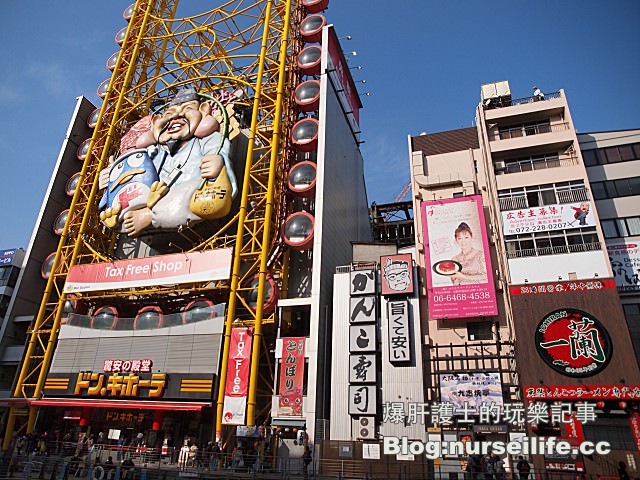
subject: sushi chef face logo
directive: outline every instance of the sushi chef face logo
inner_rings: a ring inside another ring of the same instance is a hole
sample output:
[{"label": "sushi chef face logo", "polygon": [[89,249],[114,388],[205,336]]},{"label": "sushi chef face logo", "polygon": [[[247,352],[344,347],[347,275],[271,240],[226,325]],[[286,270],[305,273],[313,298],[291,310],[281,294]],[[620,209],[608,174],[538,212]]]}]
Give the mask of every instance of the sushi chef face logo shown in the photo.
[{"label": "sushi chef face logo", "polygon": [[612,344],[610,336],[602,324],[590,314],[578,310],[567,308],[549,313],[536,328],[535,337],[537,351],[546,363],[555,370],[565,375],[575,377],[587,377],[597,374],[606,367],[612,356]]}]

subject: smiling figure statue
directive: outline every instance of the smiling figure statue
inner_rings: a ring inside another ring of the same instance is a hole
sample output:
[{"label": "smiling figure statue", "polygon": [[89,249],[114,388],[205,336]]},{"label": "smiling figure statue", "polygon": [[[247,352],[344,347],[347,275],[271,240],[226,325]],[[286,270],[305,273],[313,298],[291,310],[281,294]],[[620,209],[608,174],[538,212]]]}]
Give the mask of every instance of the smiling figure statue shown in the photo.
[{"label": "smiling figure statue", "polygon": [[[150,128],[136,140],[133,155],[148,155],[138,167],[120,167],[129,156],[129,152],[112,164],[108,172],[102,171],[100,178],[100,188],[108,188],[100,205],[102,222],[114,229],[122,224],[122,230],[134,238],[149,229],[171,229],[208,219],[221,218],[229,213],[231,202],[238,191],[233,170],[229,159],[231,144],[226,131],[220,133],[220,123],[212,113],[212,105],[191,86],[180,91],[161,114],[155,115],[150,119]],[[145,184],[145,189],[140,188],[140,198],[136,202],[125,205],[128,192],[141,182]]]}]

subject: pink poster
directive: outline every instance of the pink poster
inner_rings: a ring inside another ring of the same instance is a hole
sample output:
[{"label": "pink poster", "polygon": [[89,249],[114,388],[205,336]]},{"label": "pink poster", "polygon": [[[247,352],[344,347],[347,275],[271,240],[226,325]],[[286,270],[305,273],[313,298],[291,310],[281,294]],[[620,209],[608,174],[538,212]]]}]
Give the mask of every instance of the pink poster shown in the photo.
[{"label": "pink poster", "polygon": [[422,202],[423,235],[424,234],[429,313],[430,319],[460,318],[497,315],[497,306],[486,230],[481,195],[445,200]]}]

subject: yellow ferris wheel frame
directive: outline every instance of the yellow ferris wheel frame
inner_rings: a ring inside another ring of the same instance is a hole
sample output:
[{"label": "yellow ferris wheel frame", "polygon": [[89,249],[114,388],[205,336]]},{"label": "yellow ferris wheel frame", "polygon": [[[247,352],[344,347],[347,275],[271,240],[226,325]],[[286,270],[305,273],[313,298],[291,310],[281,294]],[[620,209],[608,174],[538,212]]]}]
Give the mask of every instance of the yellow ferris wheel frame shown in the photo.
[{"label": "yellow ferris wheel frame", "polygon": [[[16,425],[16,419],[28,413],[28,421],[20,427],[33,432],[38,408],[28,402],[41,396],[56,344],[66,297],[63,290],[68,272],[73,265],[110,261],[115,237],[100,224],[97,209],[99,172],[108,165],[109,156],[117,154],[119,138],[149,109],[154,98],[166,98],[182,85],[192,84],[201,91],[232,90],[252,110],[239,211],[213,235],[192,249],[207,250],[233,245],[234,249],[231,280],[227,282],[182,285],[178,287],[135,288],[92,294],[91,298],[161,295],[168,292],[194,293],[213,290],[229,293],[217,403],[216,433],[222,430],[222,403],[224,398],[231,329],[239,307],[250,314],[244,322],[254,328],[246,424],[255,424],[260,361],[264,354],[263,325],[275,323],[275,314],[266,315],[263,309],[267,273],[286,280],[287,254],[279,239],[279,231],[286,209],[283,193],[286,169],[293,154],[286,134],[296,119],[291,94],[299,81],[294,59],[299,43],[296,26],[302,18],[298,0],[231,0],[212,10],[193,17],[174,19],[179,0],[137,0],[100,113],[56,253],[53,265],[29,339],[13,395],[14,399],[7,421],[3,446],[7,449]],[[245,302],[246,280],[257,274],[259,279],[257,307],[254,312]]]}]

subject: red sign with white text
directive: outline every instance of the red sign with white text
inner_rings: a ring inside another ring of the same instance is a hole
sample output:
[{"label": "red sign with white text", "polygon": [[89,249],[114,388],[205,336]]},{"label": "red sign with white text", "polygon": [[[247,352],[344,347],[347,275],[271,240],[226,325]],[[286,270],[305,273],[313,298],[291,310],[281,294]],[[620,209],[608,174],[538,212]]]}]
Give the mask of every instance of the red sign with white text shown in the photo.
[{"label": "red sign with white text", "polygon": [[283,338],[283,347],[280,373],[279,396],[278,415],[285,416],[301,416],[302,412],[304,365],[305,337],[290,337],[288,338]]},{"label": "red sign with white text", "polygon": [[208,251],[165,255],[103,263],[78,265],[71,267],[64,288],[64,293],[110,290],[115,289],[209,281],[229,279],[230,273],[232,250],[227,248]]},{"label": "red sign with white text", "polygon": [[616,282],[612,279],[604,279],[602,280],[559,281],[557,282],[520,285],[514,285],[509,287],[510,295],[548,294],[574,292],[580,292],[594,290],[616,289]]},{"label": "red sign with white text", "polygon": [[525,398],[530,401],[535,400],[576,400],[580,399],[593,400],[636,400],[640,399],[640,385],[623,385],[595,385],[567,386],[524,386]]},{"label": "red sign with white text", "polygon": [[341,50],[340,44],[334,29],[329,27],[328,53],[331,63],[330,68],[335,71],[336,76],[344,93],[356,123],[359,124],[359,109],[361,106],[358,94],[352,77]]},{"label": "red sign with white text", "polygon": [[245,425],[246,405],[251,354],[252,340],[253,329],[248,328],[233,328],[231,334],[228,365],[226,379],[222,423],[229,425]]}]

